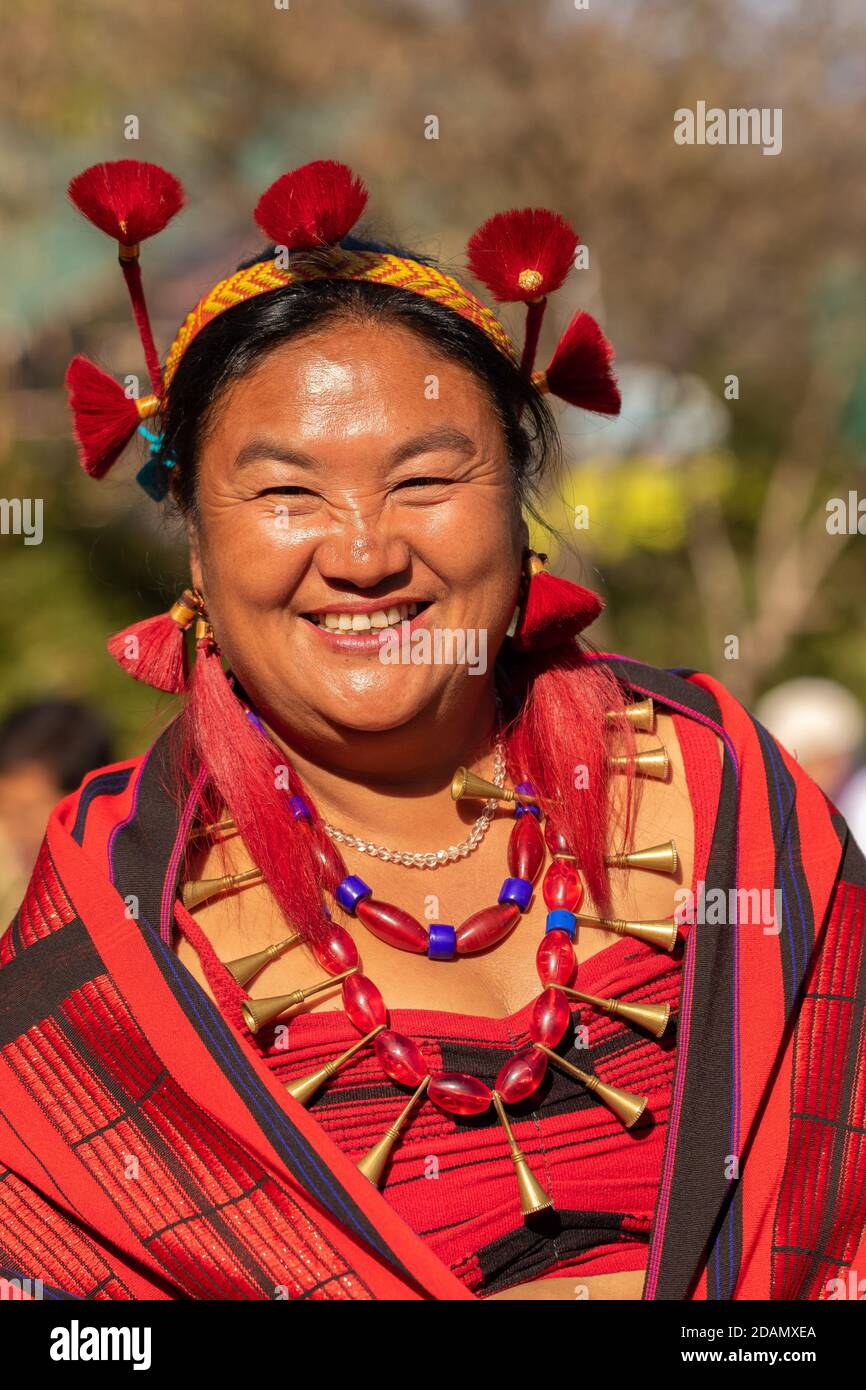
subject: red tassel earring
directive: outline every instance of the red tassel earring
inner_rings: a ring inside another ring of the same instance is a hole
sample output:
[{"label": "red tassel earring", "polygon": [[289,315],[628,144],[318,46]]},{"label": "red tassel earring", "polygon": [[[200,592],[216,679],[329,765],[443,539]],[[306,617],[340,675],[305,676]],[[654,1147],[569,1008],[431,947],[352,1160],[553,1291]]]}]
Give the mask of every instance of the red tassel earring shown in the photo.
[{"label": "red tassel earring", "polygon": [[136,679],[157,689],[174,694],[184,693],[189,687],[185,632],[203,611],[203,599],[196,590],[186,589],[168,612],[132,625],[110,638],[107,645],[110,653],[126,672]]},{"label": "red tassel earring", "polygon": [[572,582],[549,574],[545,571],[546,556],[529,550],[525,559],[523,591],[508,631],[514,648],[525,652],[546,650],[566,644],[598,617],[603,608],[603,600],[592,591]]},{"label": "red tassel earring", "polygon": [[162,373],[143,290],[139,260],[139,243],[161,231],[183,206],[184,196],[179,180],[159,166],[132,160],[123,160],[92,166],[71,180],[68,191],[70,199],[83,216],[118,243],[120,261],[146,361],[152,393],[140,400],[128,399],[120,386],[86,358],[77,355],[69,365],[66,381],[82,466],[93,477],[102,478],[116,461],[142,421],[158,411],[163,393]]}]

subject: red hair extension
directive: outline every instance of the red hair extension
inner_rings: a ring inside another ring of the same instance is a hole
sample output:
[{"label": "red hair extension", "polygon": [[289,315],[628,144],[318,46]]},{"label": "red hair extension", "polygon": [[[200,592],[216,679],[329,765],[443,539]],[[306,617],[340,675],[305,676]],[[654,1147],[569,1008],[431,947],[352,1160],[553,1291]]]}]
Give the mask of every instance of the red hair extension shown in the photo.
[{"label": "red hair extension", "polygon": [[142,416],[135,399],[128,398],[120,384],[85,357],[77,354],[69,364],[65,379],[81,465],[92,478],[101,479],[121,455],[140,424]]},{"label": "red hair extension", "polygon": [[[624,753],[634,753],[634,734],[623,713],[625,701],[619,683],[606,666],[586,661],[577,642],[556,649],[506,661],[505,670],[513,680],[520,707],[504,733],[509,774],[515,782],[529,780],[543,812],[574,848],[584,880],[601,914],[609,909],[610,891],[605,861],[610,817],[608,751],[612,734],[622,732]],[[633,773],[628,773],[626,833],[632,812]],[[608,711],[615,711],[621,718],[607,719]]]},{"label": "red hair extension", "polygon": [[282,175],[262,195],[254,211],[254,220],[271,240],[292,250],[312,249],[337,243],[352,229],[366,205],[368,193],[364,183],[344,164],[331,160],[318,160]]},{"label": "red hair extension", "polygon": [[621,406],[621,397],[611,365],[614,359],[613,348],[595,320],[586,311],[579,311],[574,317],[560,340],[544,376],[551,392],[571,404],[588,410],[611,415],[619,414]]},{"label": "red hair extension", "polygon": [[[327,935],[329,923],[323,912],[322,888],[332,890],[347,871],[339,855],[320,830],[314,806],[309,802],[313,823],[297,822],[289,808],[290,795],[305,795],[303,786],[288,759],[272,742],[253,727],[224,673],[219,651],[210,637],[198,639],[190,702],[183,715],[188,777],[202,765],[210,778],[203,808],[209,819],[217,819],[223,805],[228,809],[255,865],[260,869],[289,925],[311,943],[322,942]],[[288,787],[278,786],[278,771]]]}]

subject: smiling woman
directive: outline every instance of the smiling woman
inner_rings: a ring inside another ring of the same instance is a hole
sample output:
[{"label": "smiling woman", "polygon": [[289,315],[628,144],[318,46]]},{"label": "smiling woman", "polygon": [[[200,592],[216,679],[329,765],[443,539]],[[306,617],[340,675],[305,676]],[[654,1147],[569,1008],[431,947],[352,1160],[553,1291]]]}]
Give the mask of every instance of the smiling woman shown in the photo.
[{"label": "smiling woman", "polygon": [[[274,245],[211,290],[189,314],[161,368],[144,306],[137,247],[180,207],[180,187],[163,170],[127,161],[86,171],[71,186],[76,205],[119,242],[154,392],[136,403],[80,358],[68,374],[84,468],[102,477],[142,420],[160,419],[140,481],[182,512],[192,585],[168,611],[111,638],[110,651],[135,678],[187,697],[177,719],[142,757],[97,772],[53,813],[28,897],[0,948],[0,1271],[79,1298],[564,1299],[818,1298],[863,1247],[861,1159],[849,1136],[863,1133],[863,928],[866,870],[843,821],[791,759],[710,676],[667,672],[593,650],[580,635],[602,608],[596,594],[552,575],[528,546],[528,521],[557,461],[557,439],[545,394],[609,415],[620,408],[609,345],[589,315],[577,313],[544,373],[533,369],[545,301],[568,274],[578,238],[557,213],[531,209],[494,216],[470,240],[470,269],[499,300],[527,304],[525,340],[518,353],[494,313],[450,274],[396,247],[351,236],[367,194],[345,166],[320,161],[282,177],[262,198],[255,216]],[[783,925],[673,914],[700,884],[734,903],[781,892]],[[195,624],[195,665],[190,677],[183,634]],[[423,660],[389,658],[396,636]]]}]

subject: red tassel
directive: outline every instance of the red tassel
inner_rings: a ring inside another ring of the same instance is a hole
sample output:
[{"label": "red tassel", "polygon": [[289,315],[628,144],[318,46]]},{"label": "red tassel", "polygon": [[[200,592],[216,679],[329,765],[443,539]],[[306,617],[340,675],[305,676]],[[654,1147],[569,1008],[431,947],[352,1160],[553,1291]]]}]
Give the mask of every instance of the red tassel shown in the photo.
[{"label": "red tassel", "polygon": [[503,212],[490,217],[473,235],[468,244],[468,265],[473,276],[484,283],[498,301],[505,302],[528,302],[550,294],[561,286],[572,264],[579,238],[567,221],[557,213],[546,209],[522,209]]},{"label": "red tassel", "polygon": [[137,400],[128,398],[119,384],[85,357],[78,355],[70,362],[65,379],[81,464],[89,475],[97,479],[103,477],[122,453],[143,419],[156,412],[158,402],[155,396]]},{"label": "red tassel", "polygon": [[621,397],[611,365],[614,359],[613,348],[595,320],[584,311],[578,311],[560,340],[550,364],[538,384],[572,405],[603,414],[617,415],[621,408]]},{"label": "red tassel", "polygon": [[181,184],[172,174],[157,165],[128,159],[91,166],[71,180],[68,189],[68,195],[78,210],[97,227],[124,246],[133,246],[161,231],[183,206],[184,194]]},{"label": "red tassel", "polygon": [[365,185],[346,165],[332,160],[318,160],[280,176],[261,196],[254,213],[256,223],[274,243],[296,250],[334,245],[346,235],[356,223],[366,205],[368,194]]},{"label": "red tassel", "polygon": [[162,230],[183,205],[184,197],[182,186],[174,176],[159,166],[135,160],[121,160],[92,166],[74,178],[68,188],[69,197],[80,212],[96,226],[120,243],[120,262],[129,293],[153,391],[161,396],[163,392],[162,372],[144,296],[138,259],[138,244]]},{"label": "red tassel", "polygon": [[127,673],[143,683],[172,694],[184,693],[189,687],[187,654],[184,634],[199,612],[198,599],[188,589],[168,612],[134,624],[111,637],[107,644],[109,652]]},{"label": "red tassel", "polygon": [[536,651],[545,650],[568,642],[598,617],[603,607],[603,600],[595,593],[572,582],[542,571],[532,576],[518,626],[512,641],[513,646],[519,651]]}]

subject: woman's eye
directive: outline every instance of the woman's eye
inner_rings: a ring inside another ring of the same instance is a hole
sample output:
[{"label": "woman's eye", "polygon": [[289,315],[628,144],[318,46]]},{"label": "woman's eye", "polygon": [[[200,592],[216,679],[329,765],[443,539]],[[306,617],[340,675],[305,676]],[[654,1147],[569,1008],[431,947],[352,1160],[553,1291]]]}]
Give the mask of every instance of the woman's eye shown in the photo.
[{"label": "woman's eye", "polygon": [[421,476],[413,478],[407,479],[396,485],[397,489],[428,486],[435,485],[444,485],[450,482],[450,479],[433,476]]},{"label": "woman's eye", "polygon": [[278,495],[301,496],[314,496],[315,494],[309,489],[300,486],[286,485],[282,485],[265,489],[260,492],[259,496]]}]

